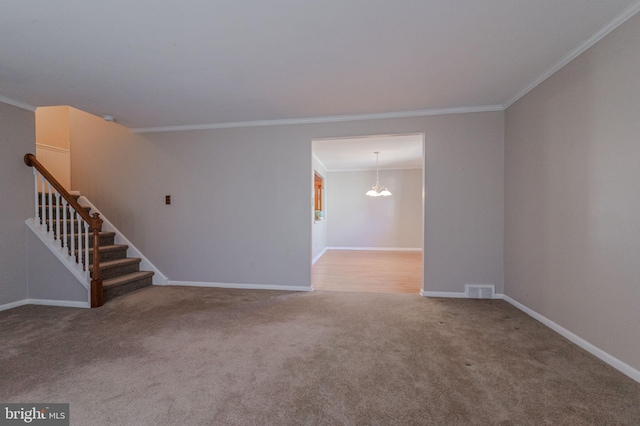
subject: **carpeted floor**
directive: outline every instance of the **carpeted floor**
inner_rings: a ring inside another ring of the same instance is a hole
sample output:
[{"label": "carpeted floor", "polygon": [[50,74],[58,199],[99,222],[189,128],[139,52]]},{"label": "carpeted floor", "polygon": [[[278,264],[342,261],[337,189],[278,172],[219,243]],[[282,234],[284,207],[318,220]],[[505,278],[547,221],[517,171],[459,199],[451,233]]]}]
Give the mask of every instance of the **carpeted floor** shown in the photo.
[{"label": "carpeted floor", "polygon": [[317,292],[307,293],[166,287],[151,287],[109,302],[102,308],[91,310],[36,306],[25,306],[0,313],[0,402],[70,402],[72,425],[442,425],[640,424],[640,385],[605,364],[503,301],[427,299],[416,295]]}]

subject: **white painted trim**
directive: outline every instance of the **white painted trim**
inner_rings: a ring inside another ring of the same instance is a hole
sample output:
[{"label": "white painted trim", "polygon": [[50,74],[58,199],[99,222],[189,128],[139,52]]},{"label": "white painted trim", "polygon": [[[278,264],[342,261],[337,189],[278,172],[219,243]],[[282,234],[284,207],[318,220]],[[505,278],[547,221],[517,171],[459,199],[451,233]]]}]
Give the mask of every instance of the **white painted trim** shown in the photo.
[{"label": "white painted trim", "polygon": [[0,102],[14,106],[23,109],[30,111],[35,112],[36,108],[36,107],[13,99],[3,96],[0,95]]},{"label": "white painted trim", "polygon": [[634,380],[640,383],[640,371],[618,359],[580,337],[540,314],[508,296],[504,294],[504,300],[522,311],[572,342],[616,369]]},{"label": "white painted trim", "polygon": [[[312,157],[324,170],[326,175],[327,169],[327,168],[322,160],[317,156],[315,152],[312,152]],[[323,176],[323,178],[326,178],[326,176]],[[315,169],[314,171],[316,171]]]},{"label": "white painted trim", "polygon": [[204,287],[219,288],[242,289],[271,290],[294,291],[299,291],[304,292],[313,291],[313,286],[288,286],[280,285],[258,284],[246,284],[230,283],[208,282],[182,281],[176,281],[170,280],[164,285],[183,286]]},{"label": "white painted trim", "polygon": [[420,291],[420,295],[425,297],[442,298],[467,298],[467,294],[464,292],[446,292],[430,291],[426,291],[422,289]]},{"label": "white painted trim", "polygon": [[486,106],[466,107],[420,110],[412,111],[349,115],[290,119],[249,121],[243,122],[215,123],[196,125],[189,125],[167,126],[140,128],[136,128],[130,129],[135,133],[147,133],[181,131],[203,130],[252,127],[282,125],[310,124],[367,120],[399,118],[441,115],[481,112],[488,112],[503,111],[502,105],[488,105]]},{"label": "white painted trim", "polygon": [[88,308],[90,308],[90,302],[72,301],[59,300],[37,299],[32,299],[28,298],[22,300],[2,305],[0,305],[0,311],[2,311],[26,305],[58,306],[59,307]]},{"label": "white painted trim", "polygon": [[471,300],[499,300],[504,298],[504,295],[500,293],[494,293],[493,299],[472,299],[468,298],[467,292],[447,292],[431,291],[427,291],[420,289],[420,295],[425,297],[442,298],[467,298]]},{"label": "white painted trim", "polygon": [[35,223],[35,219],[31,218],[26,220],[25,222],[28,227],[58,259],[78,280],[87,290],[90,290],[90,283],[88,283],[85,273],[82,269],[81,265],[71,260],[73,258],[69,256],[66,248],[62,248],[60,244],[50,235],[44,232],[41,225]]},{"label": "white painted trim", "polygon": [[9,303],[1,305],[0,306],[0,312],[6,310],[12,309],[18,307],[28,304],[27,299],[23,299],[23,300],[16,301]]},{"label": "white painted trim", "polygon": [[316,263],[327,250],[329,248],[325,247],[312,261],[312,265]]},{"label": "white painted trim", "polygon": [[[351,172],[370,171],[374,171],[377,169],[373,168],[363,168],[361,169],[335,169],[327,170],[327,172]],[[380,168],[377,170],[384,171],[408,170],[421,170],[424,168],[422,167],[397,167],[393,168]]]},{"label": "white painted trim", "polygon": [[47,150],[57,152],[68,154],[70,153],[70,150],[68,149],[61,148],[44,144],[36,143],[36,147]]},{"label": "white painted trim", "polygon": [[167,283],[168,279],[162,272],[143,255],[141,251],[126,238],[86,197],[82,196],[77,201],[83,206],[91,207],[92,213],[95,212],[99,213],[101,218],[103,221],[103,231],[114,232],[116,233],[115,242],[117,244],[124,244],[128,245],[128,255],[141,259],[140,268],[142,270],[153,271],[154,275],[151,282],[156,285],[162,285]]},{"label": "white painted trim", "polygon": [[390,251],[411,252],[420,252],[423,250],[420,248],[408,248],[386,247],[328,247],[324,250],[342,250],[365,251]]},{"label": "white painted trim", "polygon": [[38,299],[26,299],[27,304],[49,306],[67,307],[80,308],[89,308],[91,307],[89,302],[73,301],[58,300]]},{"label": "white painted trim", "polygon": [[503,105],[503,109],[507,109],[525,95],[543,82],[552,75],[595,44],[615,29],[640,11],[640,0],[638,0],[624,10],[576,48],[567,54],[540,76],[523,89],[515,96]]}]

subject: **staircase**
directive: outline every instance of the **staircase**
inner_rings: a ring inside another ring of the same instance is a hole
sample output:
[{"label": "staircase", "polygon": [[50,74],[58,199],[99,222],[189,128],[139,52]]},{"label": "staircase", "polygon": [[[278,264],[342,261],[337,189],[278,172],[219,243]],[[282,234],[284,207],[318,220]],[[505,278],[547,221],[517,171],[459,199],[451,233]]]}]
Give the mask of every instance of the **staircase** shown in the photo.
[{"label": "staircase", "polygon": [[[102,280],[103,298],[105,302],[118,296],[152,285],[152,278],[155,272],[147,271],[140,271],[141,258],[127,258],[128,245],[114,243],[116,233],[101,231],[98,238],[99,264],[99,270]],[[68,254],[72,256],[72,247],[76,259],[82,256],[86,256],[88,251],[89,260],[85,263],[89,266],[90,275],[93,276],[93,250],[86,251],[78,248],[85,241],[78,219],[71,220],[71,210],[68,206],[64,207],[60,205],[53,198],[53,206],[49,207],[49,197],[38,192],[38,207],[39,217],[43,219],[46,231],[52,230],[55,238],[63,247],[62,240],[57,236],[66,234],[66,241],[64,245],[68,250]],[[93,249],[93,239],[88,237],[88,246]],[[83,208],[88,214],[92,210],[89,206]],[[71,196],[77,201],[80,195],[76,194]],[[63,220],[65,216],[67,219],[65,224]]]}]

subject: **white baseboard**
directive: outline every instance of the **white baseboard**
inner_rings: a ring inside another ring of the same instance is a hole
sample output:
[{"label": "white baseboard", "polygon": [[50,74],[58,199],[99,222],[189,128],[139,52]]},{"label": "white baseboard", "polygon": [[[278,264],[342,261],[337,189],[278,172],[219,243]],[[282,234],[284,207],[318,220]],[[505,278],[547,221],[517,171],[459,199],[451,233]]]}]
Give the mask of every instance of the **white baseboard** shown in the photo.
[{"label": "white baseboard", "polygon": [[91,307],[89,302],[73,301],[56,300],[38,299],[26,299],[27,304],[39,305],[50,306],[67,307],[82,308],[89,308]]},{"label": "white baseboard", "polygon": [[547,318],[508,296],[504,295],[503,299],[530,316],[569,340],[580,347],[603,361],[634,380],[640,383],[640,371],[623,362],[568,330]]},{"label": "white baseboard", "polygon": [[[425,297],[442,298],[468,298],[466,292],[450,292],[428,291],[420,290],[420,295]],[[495,293],[493,299],[503,299],[504,295],[499,293]],[[492,300],[490,299],[472,299],[475,300]]]},{"label": "white baseboard", "polygon": [[316,263],[327,250],[328,248],[325,247],[312,261],[312,265]]},{"label": "white baseboard", "polygon": [[2,311],[22,306],[28,304],[27,299],[23,299],[23,300],[16,301],[9,303],[1,305],[0,306],[0,311]]},{"label": "white baseboard", "polygon": [[328,247],[325,249],[332,250],[343,250],[366,251],[392,251],[413,252],[420,252],[423,250],[420,248],[409,248],[387,247]]},{"label": "white baseboard", "polygon": [[53,300],[43,299],[24,299],[22,300],[2,305],[0,305],[0,311],[2,311],[26,305],[33,305],[54,306],[63,307],[86,308],[90,308],[90,303],[87,302],[75,301]]},{"label": "white baseboard", "polygon": [[442,298],[465,298],[467,297],[466,293],[462,292],[446,292],[426,291],[422,289],[420,291],[420,295],[425,297]]},{"label": "white baseboard", "polygon": [[271,290],[292,291],[302,291],[304,292],[313,291],[313,286],[289,286],[279,285],[257,284],[245,284],[229,283],[207,282],[181,281],[175,281],[169,280],[165,285],[184,286],[220,288],[243,289]]}]

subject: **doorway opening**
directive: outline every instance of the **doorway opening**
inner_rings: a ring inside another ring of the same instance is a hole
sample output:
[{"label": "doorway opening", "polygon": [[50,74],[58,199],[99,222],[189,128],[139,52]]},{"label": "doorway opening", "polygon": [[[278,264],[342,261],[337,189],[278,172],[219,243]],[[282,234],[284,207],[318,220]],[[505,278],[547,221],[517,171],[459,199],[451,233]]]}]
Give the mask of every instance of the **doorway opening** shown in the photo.
[{"label": "doorway opening", "polygon": [[[419,294],[423,287],[424,193],[424,134],[393,134],[343,138],[318,139],[312,140],[313,199],[312,232],[312,285],[315,290]],[[372,187],[387,188],[390,195],[385,196],[380,188],[376,196],[370,196]],[[319,181],[323,182],[321,190],[317,190]],[[317,206],[322,207],[320,216]]]}]

